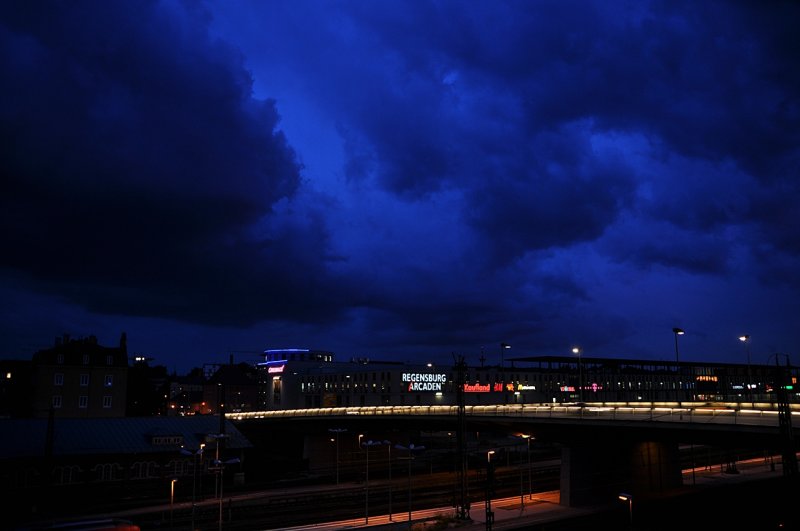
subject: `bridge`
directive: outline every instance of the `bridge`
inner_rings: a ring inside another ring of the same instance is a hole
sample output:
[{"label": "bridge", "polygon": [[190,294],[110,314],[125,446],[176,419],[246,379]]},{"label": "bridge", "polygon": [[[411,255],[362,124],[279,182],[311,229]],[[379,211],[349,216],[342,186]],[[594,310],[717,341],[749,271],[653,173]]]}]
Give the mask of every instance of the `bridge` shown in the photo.
[{"label": "bridge", "polygon": [[603,497],[613,497],[624,491],[639,496],[653,496],[682,484],[680,445],[702,445],[778,453],[783,456],[784,475],[797,476],[797,465],[795,439],[799,435],[795,420],[800,414],[800,406],[795,404],[757,403],[680,403],[662,402],[607,403],[463,405],[463,417],[456,405],[336,407],[227,413],[226,418],[247,431],[270,428],[282,433],[289,429],[305,434],[304,443],[312,453],[328,440],[327,429],[334,425],[353,432],[392,429],[490,431],[533,435],[537,441],[551,441],[561,444],[561,505],[583,506]]}]

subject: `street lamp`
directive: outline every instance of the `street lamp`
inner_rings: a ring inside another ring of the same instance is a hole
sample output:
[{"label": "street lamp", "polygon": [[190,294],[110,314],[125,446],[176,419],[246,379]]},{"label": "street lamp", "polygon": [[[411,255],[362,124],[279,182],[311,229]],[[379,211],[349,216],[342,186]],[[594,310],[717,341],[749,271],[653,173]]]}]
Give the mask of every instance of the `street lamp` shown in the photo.
[{"label": "street lamp", "polygon": [[173,529],[174,515],[174,510],[173,512],[174,504],[174,486],[177,481],[176,477],[170,480],[170,529]]},{"label": "street lamp", "polygon": [[739,336],[739,340],[745,344],[746,356],[747,360],[748,382],[748,393],[751,400],[751,407],[754,407],[753,389],[752,380],[751,364],[750,349],[750,335],[746,334],[745,335]]},{"label": "street lamp", "polygon": [[583,389],[582,366],[582,349],[576,346],[572,348],[572,352],[578,356],[579,374],[579,401],[583,404]]},{"label": "street lamp", "polygon": [[485,521],[486,531],[491,531],[494,517],[491,507],[491,501],[493,486],[493,472],[491,460],[491,456],[495,453],[494,449],[487,451],[487,485],[486,490],[485,513]]},{"label": "street lamp", "polygon": [[195,528],[196,494],[197,480],[198,456],[200,462],[202,462],[204,447],[205,449],[205,443],[201,443],[199,449],[194,452],[181,448],[181,454],[189,456],[194,456],[193,469],[192,501],[191,522],[192,520],[192,530],[196,529]]},{"label": "street lamp", "polygon": [[425,446],[415,446],[412,442],[408,447],[398,444],[394,445],[396,449],[403,450],[408,452],[407,461],[408,459],[408,516],[409,528],[411,525],[412,518],[411,475],[411,463],[414,458],[413,456],[413,452],[425,450]]},{"label": "street lamp", "polygon": [[[369,523],[369,448],[372,446],[379,446],[385,443],[381,441],[375,441],[369,440],[364,442],[362,446],[366,448],[366,475],[365,482],[366,486],[365,493],[365,524],[368,525]],[[359,435],[359,442],[360,440],[363,435]]]},{"label": "street lamp", "polygon": [[633,527],[632,512],[632,505],[633,495],[626,493],[620,493],[617,498],[622,501],[628,502],[629,516],[629,524],[631,528]]},{"label": "street lamp", "polygon": [[391,448],[391,442],[387,440],[383,440],[384,444],[387,445],[388,450],[389,472],[389,521],[392,521],[392,471]]},{"label": "street lamp", "polygon": [[501,363],[501,368],[505,367],[504,366],[504,351],[511,348],[511,345],[508,344],[504,342],[500,342]]},{"label": "street lamp", "polygon": [[332,428],[327,431],[336,434],[335,440],[336,444],[336,485],[340,484],[339,483],[339,467],[340,463],[339,456],[339,434],[342,433],[347,432],[347,429],[339,428]]},{"label": "street lamp", "polygon": [[532,480],[530,447],[530,443],[533,438],[530,434],[521,434],[518,436],[525,440],[527,444],[527,451],[528,473],[528,489],[529,499],[532,499]]},{"label": "street lamp", "polygon": [[224,476],[224,470],[226,465],[241,463],[239,458],[234,458],[224,461],[222,461],[217,458],[213,460],[213,468],[209,469],[215,471],[219,479],[219,489],[218,512],[218,527],[219,531],[222,531],[223,513],[223,498]]},{"label": "street lamp", "polygon": [[[220,462],[220,441],[221,441],[230,437],[228,434],[222,433],[217,434],[211,434],[207,435],[207,440],[212,439],[216,441],[215,450],[215,457],[214,462]],[[220,489],[219,484],[219,473],[216,477],[215,490],[215,497],[219,494]]]},{"label": "street lamp", "polygon": [[672,330],[674,334],[675,342],[676,364],[677,377],[676,386],[676,396],[679,406],[681,402],[680,395],[680,373],[679,360],[678,337],[680,335],[684,335],[685,331],[680,328],[674,327]]}]

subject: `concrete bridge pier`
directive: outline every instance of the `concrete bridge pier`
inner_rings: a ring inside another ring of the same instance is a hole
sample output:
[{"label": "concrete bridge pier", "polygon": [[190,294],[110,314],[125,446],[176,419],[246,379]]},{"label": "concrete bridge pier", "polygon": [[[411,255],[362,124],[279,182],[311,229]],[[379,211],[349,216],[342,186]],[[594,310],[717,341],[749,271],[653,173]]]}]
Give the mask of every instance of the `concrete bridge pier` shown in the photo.
[{"label": "concrete bridge pier", "polygon": [[585,444],[571,444],[562,448],[560,504],[565,506],[574,507],[607,503],[613,501],[622,492],[645,497],[653,496],[681,486],[682,480],[680,457],[677,443],[653,442],[630,442],[608,441],[604,443],[593,439]]}]

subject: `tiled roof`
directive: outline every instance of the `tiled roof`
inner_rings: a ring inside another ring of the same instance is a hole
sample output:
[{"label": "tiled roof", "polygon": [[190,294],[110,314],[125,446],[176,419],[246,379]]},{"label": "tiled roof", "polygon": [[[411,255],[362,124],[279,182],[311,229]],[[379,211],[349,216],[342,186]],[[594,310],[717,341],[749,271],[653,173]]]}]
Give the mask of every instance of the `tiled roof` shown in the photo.
[{"label": "tiled roof", "polygon": [[[53,456],[90,454],[173,453],[182,443],[169,441],[171,437],[179,438],[187,449],[197,449],[201,443],[206,442],[206,435],[219,433],[219,417],[196,415],[181,417],[149,417],[94,419],[55,419],[53,426]],[[41,457],[45,455],[48,419],[0,419],[0,460],[28,457]],[[229,437],[225,446],[234,450],[253,446],[230,421],[225,421],[225,432]]]}]

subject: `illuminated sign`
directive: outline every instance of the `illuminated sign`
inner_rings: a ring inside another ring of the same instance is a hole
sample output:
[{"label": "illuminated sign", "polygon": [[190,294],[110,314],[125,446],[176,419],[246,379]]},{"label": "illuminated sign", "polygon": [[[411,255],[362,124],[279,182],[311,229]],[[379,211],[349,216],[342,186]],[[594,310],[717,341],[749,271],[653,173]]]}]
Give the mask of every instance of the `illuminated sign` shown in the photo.
[{"label": "illuminated sign", "polygon": [[470,392],[474,393],[477,392],[491,392],[490,384],[481,385],[483,384],[464,384],[463,391],[466,392]]},{"label": "illuminated sign", "polygon": [[408,392],[417,391],[437,391],[442,392],[444,383],[448,380],[445,373],[402,373],[402,382],[408,382]]},{"label": "illuminated sign", "polygon": [[281,373],[284,371],[285,365],[280,365],[278,366],[272,366],[268,367],[268,373],[272,374],[275,373]]},{"label": "illuminated sign", "polygon": [[701,375],[700,375],[696,377],[696,381],[706,381],[715,382],[719,381],[717,376]]},{"label": "illuminated sign", "polygon": [[560,389],[559,390],[563,392],[573,392],[577,389],[573,386],[562,386],[558,388]]},{"label": "illuminated sign", "polygon": [[518,391],[531,391],[536,389],[535,385],[527,385],[519,384],[517,388]]}]

